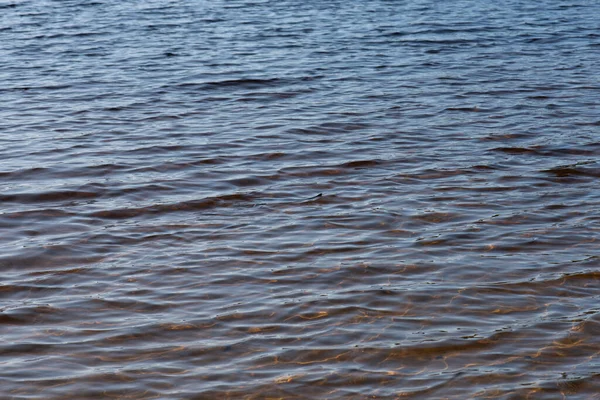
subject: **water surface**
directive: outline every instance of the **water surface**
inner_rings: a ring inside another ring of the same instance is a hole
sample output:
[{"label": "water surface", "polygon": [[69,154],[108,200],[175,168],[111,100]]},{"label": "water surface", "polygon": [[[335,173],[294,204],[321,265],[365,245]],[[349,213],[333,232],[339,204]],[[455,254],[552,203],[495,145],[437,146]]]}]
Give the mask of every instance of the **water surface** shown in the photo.
[{"label": "water surface", "polygon": [[499,1],[306,1],[6,0],[0,1],[0,338],[0,391],[6,399],[114,398],[119,399],[362,399],[366,398],[457,399],[593,399],[600,391],[599,223],[600,133],[600,5],[588,0]]}]

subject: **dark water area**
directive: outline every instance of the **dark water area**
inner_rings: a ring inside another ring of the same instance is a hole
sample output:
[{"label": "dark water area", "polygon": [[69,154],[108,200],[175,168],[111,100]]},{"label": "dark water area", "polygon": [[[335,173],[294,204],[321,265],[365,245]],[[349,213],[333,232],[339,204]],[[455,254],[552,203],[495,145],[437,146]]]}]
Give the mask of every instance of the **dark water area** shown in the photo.
[{"label": "dark water area", "polygon": [[326,1],[0,0],[0,399],[395,399],[600,399],[600,189],[600,2],[588,0]]}]

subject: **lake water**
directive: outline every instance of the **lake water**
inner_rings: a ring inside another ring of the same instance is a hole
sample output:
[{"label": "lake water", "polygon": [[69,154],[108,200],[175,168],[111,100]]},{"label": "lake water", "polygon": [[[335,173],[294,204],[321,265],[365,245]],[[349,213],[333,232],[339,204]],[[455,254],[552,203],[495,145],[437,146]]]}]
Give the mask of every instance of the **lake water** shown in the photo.
[{"label": "lake water", "polygon": [[400,398],[423,399],[600,399],[600,79],[600,3],[594,0],[401,1],[227,0],[0,0],[0,396],[4,399],[377,399]]}]

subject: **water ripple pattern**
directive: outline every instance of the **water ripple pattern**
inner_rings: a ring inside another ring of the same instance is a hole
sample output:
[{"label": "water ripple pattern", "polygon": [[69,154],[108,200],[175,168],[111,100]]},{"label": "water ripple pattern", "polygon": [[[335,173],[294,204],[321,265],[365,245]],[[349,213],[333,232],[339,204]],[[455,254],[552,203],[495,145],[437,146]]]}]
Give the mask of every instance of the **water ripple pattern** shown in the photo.
[{"label": "water ripple pattern", "polygon": [[394,399],[597,399],[600,392],[600,227],[600,79],[600,2],[588,0],[493,1],[373,0],[226,0],[0,0],[0,397],[7,399]]}]

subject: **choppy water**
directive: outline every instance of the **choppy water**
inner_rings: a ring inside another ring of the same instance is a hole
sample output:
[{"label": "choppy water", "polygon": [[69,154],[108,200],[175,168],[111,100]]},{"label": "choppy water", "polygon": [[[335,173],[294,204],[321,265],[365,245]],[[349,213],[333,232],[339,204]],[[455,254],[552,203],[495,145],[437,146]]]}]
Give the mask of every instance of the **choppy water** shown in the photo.
[{"label": "choppy water", "polygon": [[600,4],[593,0],[495,1],[337,1],[1,0],[0,5],[0,339],[0,397],[8,399],[242,399],[486,398],[503,399],[592,399],[600,393],[600,271],[599,267],[600,145]]}]

